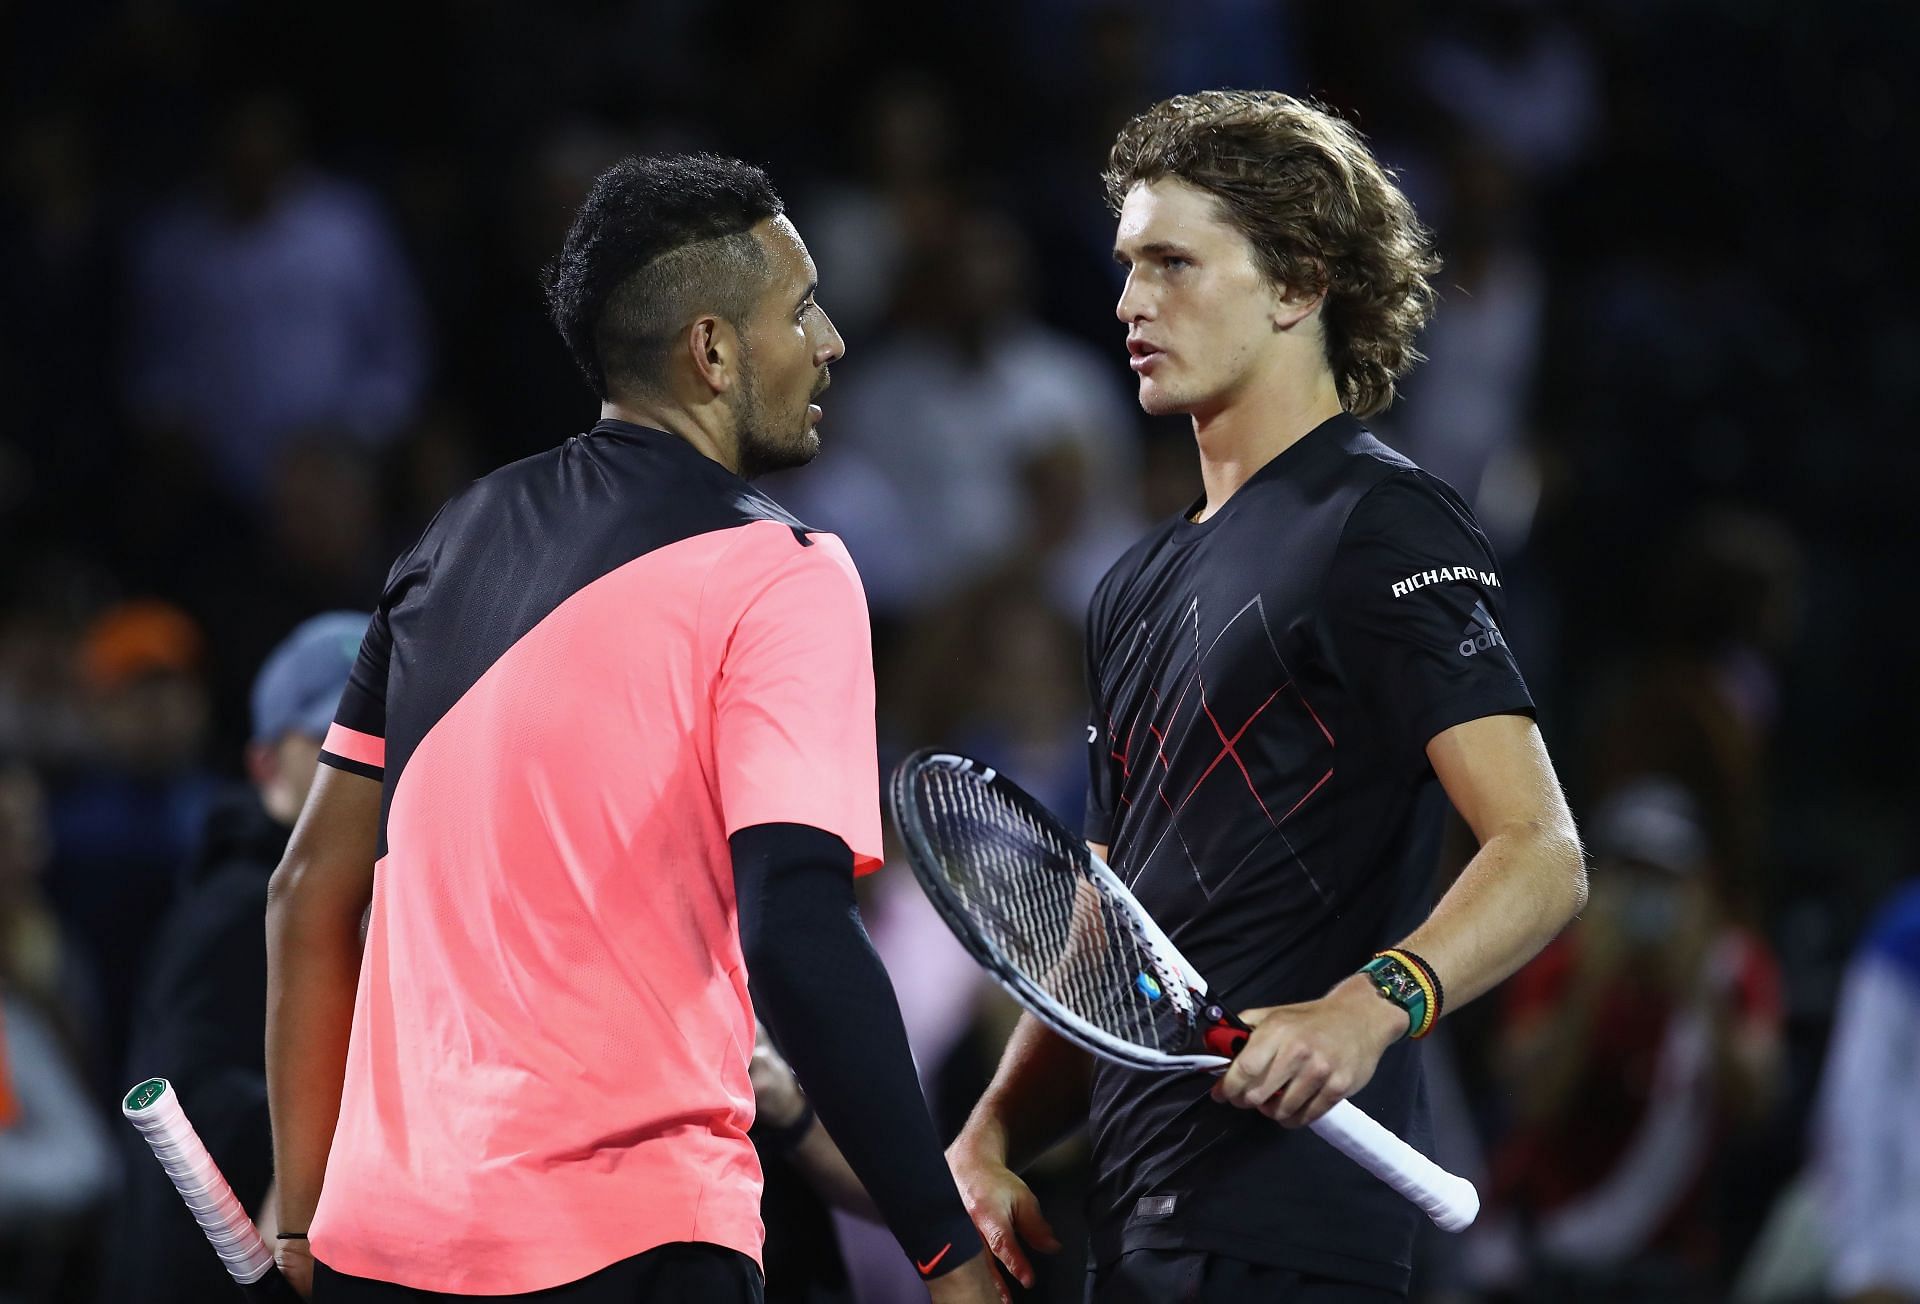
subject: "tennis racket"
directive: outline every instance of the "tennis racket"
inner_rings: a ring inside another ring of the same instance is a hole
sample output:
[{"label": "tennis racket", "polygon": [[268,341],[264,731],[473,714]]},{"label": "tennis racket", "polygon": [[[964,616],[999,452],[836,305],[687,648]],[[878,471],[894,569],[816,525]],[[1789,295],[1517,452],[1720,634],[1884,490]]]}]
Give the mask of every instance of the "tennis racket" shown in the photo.
[{"label": "tennis racket", "polygon": [[[893,816],[926,895],[965,948],[1024,1006],[1061,1036],[1114,1063],[1146,1070],[1220,1070],[1246,1043],[1250,1030],[1223,1007],[1208,1001],[1206,983],[1111,870],[1041,804],[993,768],[959,755],[924,749],[905,760],[893,775],[890,793]],[[1310,1125],[1317,1134],[1422,1209],[1441,1229],[1459,1232],[1474,1221],[1480,1202],[1473,1185],[1436,1164],[1345,1100]]]},{"label": "tennis racket", "polygon": [[277,1269],[273,1255],[184,1114],[169,1081],[154,1077],[135,1086],[123,1100],[122,1112],[143,1135],[245,1298],[263,1304],[302,1304],[298,1295]]}]

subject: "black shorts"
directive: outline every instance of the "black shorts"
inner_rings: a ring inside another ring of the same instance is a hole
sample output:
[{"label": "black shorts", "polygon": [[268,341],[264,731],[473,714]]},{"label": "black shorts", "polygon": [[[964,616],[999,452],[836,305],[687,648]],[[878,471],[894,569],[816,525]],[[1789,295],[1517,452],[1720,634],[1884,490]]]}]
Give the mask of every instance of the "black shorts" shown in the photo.
[{"label": "black shorts", "polygon": [[708,1243],[678,1242],[663,1245],[616,1263],[585,1278],[556,1287],[522,1294],[477,1296],[440,1293],[347,1276],[316,1262],[313,1304],[419,1304],[424,1301],[536,1301],[553,1304],[763,1304],[764,1292],[760,1270],[752,1260],[737,1251]]},{"label": "black shorts", "polygon": [[1201,1251],[1138,1249],[1124,1253],[1118,1261],[1088,1272],[1085,1304],[1242,1304],[1256,1300],[1264,1304],[1401,1304],[1406,1298],[1404,1292],[1342,1280],[1307,1275],[1291,1269],[1263,1265]]}]

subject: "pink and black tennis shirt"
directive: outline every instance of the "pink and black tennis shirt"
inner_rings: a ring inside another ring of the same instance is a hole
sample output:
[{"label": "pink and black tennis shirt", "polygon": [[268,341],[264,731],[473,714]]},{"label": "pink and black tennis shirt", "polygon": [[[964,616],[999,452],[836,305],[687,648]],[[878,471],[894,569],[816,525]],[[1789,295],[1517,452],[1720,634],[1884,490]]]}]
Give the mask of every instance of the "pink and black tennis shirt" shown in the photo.
[{"label": "pink and black tennis shirt", "polygon": [[870,638],[863,589],[839,539],[809,530],[745,482],[669,433],[603,420],[584,436],[483,478],[449,503],[392,571],[321,759],[383,784],[381,836],[342,1105],[312,1239],[315,1254],[339,1272],[438,1291],[490,1294],[543,1290],[670,1241],[712,1242],[758,1258],[762,1237],[747,1063],[755,1032],[736,926],[728,835],[756,824],[802,823],[839,836],[865,871],[881,857]]}]

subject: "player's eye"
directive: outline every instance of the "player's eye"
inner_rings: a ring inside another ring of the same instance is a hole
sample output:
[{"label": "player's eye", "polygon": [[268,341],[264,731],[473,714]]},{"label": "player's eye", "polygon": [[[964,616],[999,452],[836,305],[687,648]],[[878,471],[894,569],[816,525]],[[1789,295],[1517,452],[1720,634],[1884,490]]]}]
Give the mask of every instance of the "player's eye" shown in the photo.
[{"label": "player's eye", "polygon": [[1163,266],[1168,270],[1178,270],[1188,268],[1192,266],[1191,260],[1178,256],[1167,256],[1163,261]]}]

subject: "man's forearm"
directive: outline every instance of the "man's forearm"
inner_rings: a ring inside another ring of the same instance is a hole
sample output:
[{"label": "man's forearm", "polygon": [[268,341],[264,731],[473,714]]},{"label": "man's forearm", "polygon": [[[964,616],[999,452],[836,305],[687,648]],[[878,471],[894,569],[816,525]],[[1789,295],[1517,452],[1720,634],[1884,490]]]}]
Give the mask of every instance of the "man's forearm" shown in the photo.
[{"label": "man's forearm", "polygon": [[1442,979],[1446,1009],[1454,1009],[1478,997],[1515,972],[1542,949],[1582,908],[1587,897],[1583,855],[1571,823],[1521,824],[1505,828],[1488,838],[1424,923],[1402,943],[1430,963]]},{"label": "man's forearm", "polygon": [[268,994],[266,1058],[280,1227],[305,1233],[317,1205],[340,1105],[360,961],[358,921],[321,919],[276,875],[276,894],[268,913]]},{"label": "man's forearm", "polygon": [[741,945],[757,1012],[783,1051],[849,1166],[904,1249],[926,1275],[958,1267],[981,1249],[941,1155],[939,1139],[922,1096],[898,1004],[888,976],[858,919],[852,884],[852,853],[840,838],[807,825],[754,825],[731,835]]},{"label": "man's forearm", "polygon": [[814,1188],[832,1204],[871,1221],[880,1222],[882,1218],[871,1197],[824,1126],[816,1118],[806,1134],[787,1154],[788,1160]]},{"label": "man's forearm", "polygon": [[955,1145],[983,1148],[1017,1171],[1051,1147],[1086,1118],[1090,1085],[1091,1055],[1054,1033],[1031,1014],[1023,1014],[1009,1040],[994,1078],[976,1106]]}]

